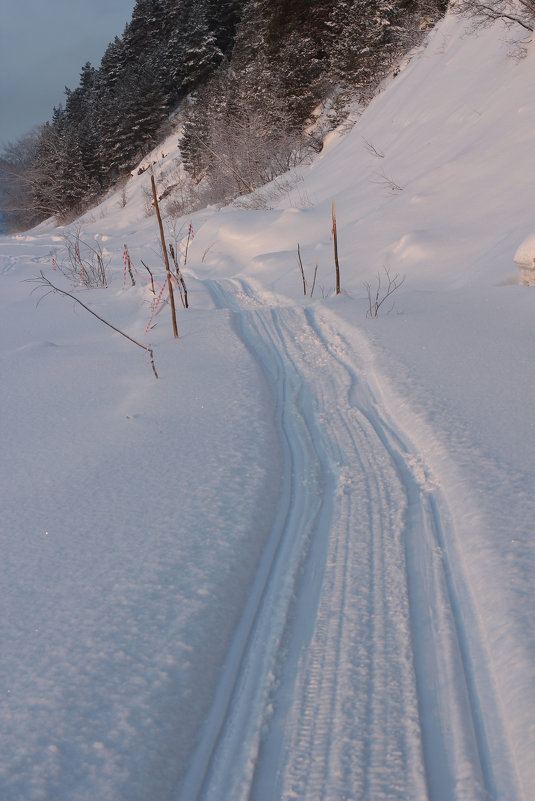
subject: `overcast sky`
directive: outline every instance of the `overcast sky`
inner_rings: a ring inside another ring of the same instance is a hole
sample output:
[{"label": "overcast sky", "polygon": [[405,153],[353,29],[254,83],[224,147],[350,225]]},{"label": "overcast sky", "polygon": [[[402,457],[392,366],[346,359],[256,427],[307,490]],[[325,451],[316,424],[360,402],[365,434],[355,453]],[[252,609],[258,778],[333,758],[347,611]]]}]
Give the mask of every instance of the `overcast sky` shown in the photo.
[{"label": "overcast sky", "polygon": [[19,138],[33,127],[50,119],[54,107],[64,102],[64,86],[74,89],[78,86],[81,68],[88,60],[97,68],[108,44],[117,35],[121,36],[135,4],[135,0],[0,0],[0,146]]}]

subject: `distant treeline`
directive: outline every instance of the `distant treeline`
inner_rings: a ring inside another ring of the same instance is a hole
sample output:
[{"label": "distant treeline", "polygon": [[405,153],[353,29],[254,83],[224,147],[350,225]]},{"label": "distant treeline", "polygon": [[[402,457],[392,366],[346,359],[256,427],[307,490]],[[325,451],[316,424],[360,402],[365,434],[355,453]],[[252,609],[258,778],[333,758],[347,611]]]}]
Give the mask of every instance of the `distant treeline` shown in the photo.
[{"label": "distant treeline", "polygon": [[308,148],[320,146],[307,125],[316,106],[328,96],[354,94],[366,99],[399,56],[419,40],[420,35],[445,12],[446,0],[138,0],[122,36],[110,43],[97,70],[87,62],[81,71],[79,87],[66,90],[64,105],[53,110],[52,120],[6,148],[0,157],[1,203],[10,230],[25,228],[53,215],[62,220],[75,215],[95,202],[169,131],[169,117],[181,103],[184,107],[184,124],[180,144],[184,164],[193,182],[208,181],[214,197],[224,198],[250,191],[286,169]]}]

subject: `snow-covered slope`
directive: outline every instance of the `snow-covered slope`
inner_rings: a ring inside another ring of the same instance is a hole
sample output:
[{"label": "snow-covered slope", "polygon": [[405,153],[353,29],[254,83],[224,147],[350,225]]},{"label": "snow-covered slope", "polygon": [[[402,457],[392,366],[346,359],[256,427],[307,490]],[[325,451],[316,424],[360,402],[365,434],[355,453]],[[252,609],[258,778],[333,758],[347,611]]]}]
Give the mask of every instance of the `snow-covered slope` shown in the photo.
[{"label": "snow-covered slope", "polygon": [[[158,382],[143,352],[66,299],[50,294],[36,307],[28,280],[40,271],[69,292],[71,285],[52,268],[52,254],[61,259],[62,231],[45,224],[27,235],[0,239],[2,481],[0,797],[2,801],[323,800],[531,801],[535,796],[535,633],[534,448],[532,343],[535,339],[535,298],[512,259],[533,231],[534,45],[522,60],[512,58],[501,26],[467,37],[462,20],[448,15],[350,130],[333,132],[315,163],[299,170],[269,210],[209,209],[166,225],[171,242],[194,230],[185,271],[191,309],[179,311],[180,340],[172,340],[168,306],[160,305],[146,334],[153,300],[141,259],[163,280],[155,218],[145,215],[148,172],[133,175],[123,198],[114,194],[82,220],[83,237],[106,247],[113,275],[111,287],[77,292],[84,303],[137,340],[154,345]],[[385,269],[404,278],[391,312],[369,320],[367,289]],[[176,137],[153,153],[158,183],[176,167]],[[343,293],[335,298],[331,209],[335,200]],[[305,298],[296,256],[299,243],[309,287],[318,260],[315,296]],[[124,242],[138,271],[134,288],[123,268]]]}]

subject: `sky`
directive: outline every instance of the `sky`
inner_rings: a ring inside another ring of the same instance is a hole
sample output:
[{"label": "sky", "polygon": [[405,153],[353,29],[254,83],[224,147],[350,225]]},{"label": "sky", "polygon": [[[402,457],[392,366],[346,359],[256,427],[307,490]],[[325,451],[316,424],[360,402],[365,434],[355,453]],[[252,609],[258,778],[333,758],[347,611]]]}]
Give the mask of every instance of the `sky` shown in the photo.
[{"label": "sky", "polygon": [[135,4],[135,0],[0,0],[0,146],[18,139],[35,126],[50,119],[53,107],[63,103],[65,85],[74,90],[78,84],[82,66],[89,61],[97,68],[108,44],[117,35],[121,36]]}]

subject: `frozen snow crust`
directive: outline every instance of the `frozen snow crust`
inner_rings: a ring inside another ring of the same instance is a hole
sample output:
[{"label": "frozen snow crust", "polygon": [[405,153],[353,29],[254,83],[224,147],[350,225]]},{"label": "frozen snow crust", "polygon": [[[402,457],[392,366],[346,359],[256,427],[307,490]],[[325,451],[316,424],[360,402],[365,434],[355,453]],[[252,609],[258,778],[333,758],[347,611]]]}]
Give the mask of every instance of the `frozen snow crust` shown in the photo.
[{"label": "frozen snow crust", "polygon": [[[92,309],[139,341],[152,344],[160,379],[156,382],[145,354],[65,298],[30,293],[39,269],[65,290],[72,287],[51,265],[63,232],[46,223],[24,236],[0,238],[1,318],[1,592],[0,801],[221,801],[242,800],[534,801],[535,691],[534,396],[535,290],[523,285],[513,257],[533,233],[534,117],[534,45],[522,61],[508,56],[507,31],[499,26],[467,37],[461,20],[448,16],[348,131],[333,132],[320,156],[271,210],[207,209],[179,222],[195,231],[184,272],[192,308],[179,312],[180,341],[173,341],[167,305],[160,306],[146,335],[152,297],[141,259],[162,279],[156,220],[144,214],[148,172],[131,178],[124,209],[118,192],[81,220],[84,237],[105,246],[113,276],[109,289],[74,290]],[[368,320],[365,288],[385,268],[406,278],[390,313]],[[343,295],[333,297],[331,201],[336,202]],[[296,256],[298,241],[310,287],[316,258],[319,266],[314,298],[304,297]],[[155,150],[156,176],[176,157],[176,139]],[[133,288],[122,270],[124,242],[140,272]]]}]

